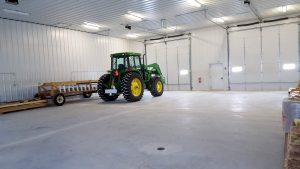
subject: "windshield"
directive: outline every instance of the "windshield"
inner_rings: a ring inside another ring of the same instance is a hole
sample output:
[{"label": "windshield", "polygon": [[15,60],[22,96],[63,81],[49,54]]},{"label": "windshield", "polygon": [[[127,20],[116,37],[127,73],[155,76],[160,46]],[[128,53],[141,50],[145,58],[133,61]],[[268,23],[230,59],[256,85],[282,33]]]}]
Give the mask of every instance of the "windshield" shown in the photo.
[{"label": "windshield", "polygon": [[130,56],[126,57],[112,57],[112,68],[113,70],[117,69],[121,69],[120,70],[129,68],[132,69],[139,69],[141,68],[141,64],[140,57],[138,56]]},{"label": "windshield", "polygon": [[113,59],[112,62],[112,69],[126,69],[128,66],[127,58],[111,58]]}]

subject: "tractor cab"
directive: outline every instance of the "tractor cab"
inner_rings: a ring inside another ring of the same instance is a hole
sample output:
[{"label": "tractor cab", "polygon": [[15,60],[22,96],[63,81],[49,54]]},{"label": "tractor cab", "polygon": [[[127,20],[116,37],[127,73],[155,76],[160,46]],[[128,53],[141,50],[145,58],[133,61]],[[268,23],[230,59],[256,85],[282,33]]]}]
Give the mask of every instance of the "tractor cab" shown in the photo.
[{"label": "tractor cab", "polygon": [[141,54],[137,53],[133,53],[127,52],[125,53],[120,53],[112,54],[111,57],[111,70],[115,71],[124,72],[134,70],[140,70],[141,68]]}]

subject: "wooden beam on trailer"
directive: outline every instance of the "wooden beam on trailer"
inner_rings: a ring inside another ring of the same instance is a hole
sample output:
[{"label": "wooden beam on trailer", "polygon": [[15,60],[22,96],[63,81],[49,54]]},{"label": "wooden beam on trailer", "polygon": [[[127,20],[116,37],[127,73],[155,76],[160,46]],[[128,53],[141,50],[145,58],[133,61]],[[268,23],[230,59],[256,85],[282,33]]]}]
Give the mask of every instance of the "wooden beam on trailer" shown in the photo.
[{"label": "wooden beam on trailer", "polygon": [[29,100],[31,101],[17,102],[9,103],[1,105],[0,106],[0,114],[11,112],[23,110],[31,109],[35,108],[44,107],[48,105],[48,104],[47,100]]}]

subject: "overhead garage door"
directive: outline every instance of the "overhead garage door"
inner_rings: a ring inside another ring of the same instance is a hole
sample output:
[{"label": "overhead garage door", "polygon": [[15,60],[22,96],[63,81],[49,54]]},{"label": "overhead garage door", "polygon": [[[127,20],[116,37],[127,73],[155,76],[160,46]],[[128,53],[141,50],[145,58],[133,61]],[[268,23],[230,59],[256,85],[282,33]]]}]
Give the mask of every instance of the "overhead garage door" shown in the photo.
[{"label": "overhead garage door", "polygon": [[190,43],[188,39],[182,39],[184,40],[179,40],[166,42],[162,42],[150,44],[147,44],[147,56],[148,64],[155,63],[159,64],[163,74],[166,78],[166,82],[165,89],[174,91],[181,90],[190,90],[191,85],[190,82],[190,74],[189,47]]},{"label": "overhead garage door", "polygon": [[264,28],[261,30],[257,29],[235,32],[230,33],[230,70],[230,86],[232,90],[286,90],[290,87],[294,86],[299,78],[299,43],[298,34],[298,24],[288,24],[290,25],[277,26]]}]

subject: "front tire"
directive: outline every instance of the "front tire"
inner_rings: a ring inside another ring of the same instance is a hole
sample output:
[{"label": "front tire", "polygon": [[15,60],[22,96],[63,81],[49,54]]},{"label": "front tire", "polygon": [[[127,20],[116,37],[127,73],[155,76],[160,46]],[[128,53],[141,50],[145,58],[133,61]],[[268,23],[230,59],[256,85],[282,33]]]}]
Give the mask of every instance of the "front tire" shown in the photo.
[{"label": "front tire", "polygon": [[101,76],[98,82],[98,89],[97,89],[99,97],[103,100],[108,102],[109,101],[115,101],[118,97],[120,95],[116,94],[110,95],[105,93],[105,89],[107,89],[107,86],[110,81],[111,76],[109,75],[111,74],[103,74],[105,75]]},{"label": "front tire", "polygon": [[139,101],[142,99],[144,90],[143,82],[142,78],[139,74],[134,72],[129,72],[131,73],[127,73],[123,78],[122,83],[122,89],[124,98],[129,102],[134,102]]},{"label": "front tire", "polygon": [[64,105],[65,101],[66,100],[64,95],[61,93],[57,93],[59,94],[54,95],[53,100],[55,104],[55,105],[60,106]]},{"label": "front tire", "polygon": [[161,78],[156,77],[158,78],[153,79],[152,86],[151,84],[151,89],[150,91],[152,96],[154,97],[158,97],[162,95],[164,91],[164,87],[163,82],[159,79]]}]

